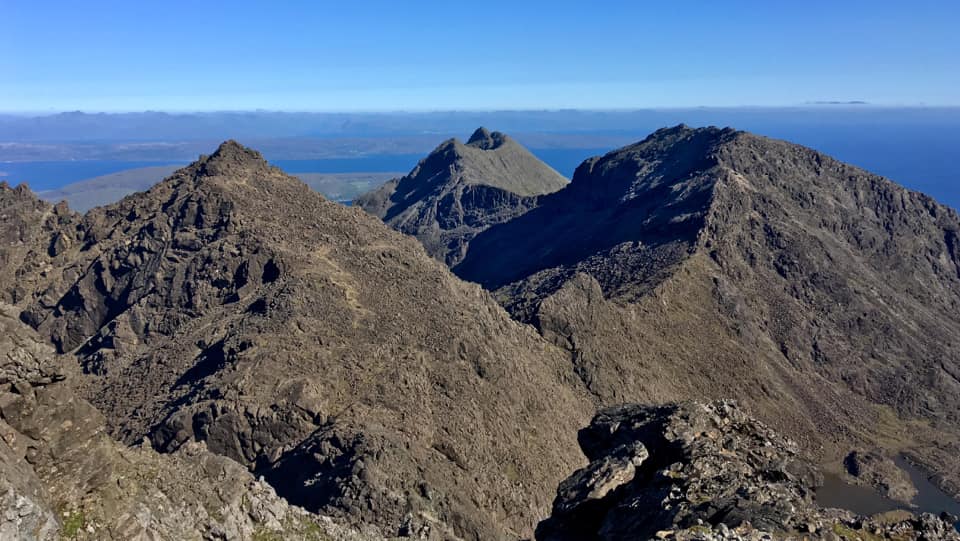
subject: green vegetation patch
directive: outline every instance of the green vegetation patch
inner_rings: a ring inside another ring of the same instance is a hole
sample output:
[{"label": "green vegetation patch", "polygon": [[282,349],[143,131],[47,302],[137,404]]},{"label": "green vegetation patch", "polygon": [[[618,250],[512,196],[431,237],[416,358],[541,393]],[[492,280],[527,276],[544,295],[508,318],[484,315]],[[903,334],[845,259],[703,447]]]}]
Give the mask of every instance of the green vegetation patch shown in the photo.
[{"label": "green vegetation patch", "polygon": [[72,511],[63,522],[63,536],[67,538],[75,538],[86,525],[86,518],[82,511]]}]

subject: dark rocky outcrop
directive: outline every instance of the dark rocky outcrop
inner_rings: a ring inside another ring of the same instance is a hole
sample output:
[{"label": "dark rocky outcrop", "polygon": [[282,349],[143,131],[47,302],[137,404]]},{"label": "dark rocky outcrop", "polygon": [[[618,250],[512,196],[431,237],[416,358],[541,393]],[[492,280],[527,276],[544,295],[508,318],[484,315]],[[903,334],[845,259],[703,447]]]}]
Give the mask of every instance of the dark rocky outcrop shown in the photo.
[{"label": "dark rocky outcrop", "polygon": [[960,291],[957,213],[926,196],[807,148],[730,129],[678,127],[658,131],[640,143],[583,162],[568,188],[542,198],[535,210],[478,234],[454,272],[489,288],[517,319],[534,324],[547,339],[567,349],[575,371],[600,403],[659,402],[677,399],[738,397],[763,420],[797,439],[808,452],[836,465],[854,448],[882,448],[892,457],[906,447],[952,494],[960,494],[960,345]]},{"label": "dark rocky outcrop", "polygon": [[173,452],[198,442],[264,476],[279,493],[312,511],[343,516],[358,524],[374,524],[390,535],[409,530],[437,538],[502,539],[528,534],[547,511],[557,481],[580,461],[574,440],[576,428],[592,414],[592,407],[570,374],[563,354],[528,328],[515,322],[480,287],[459,281],[413,240],[393,231],[364,211],[330,202],[237,143],[231,142],[145,192],[87,213],[73,229],[75,237],[23,294],[21,317],[83,368],[75,387],[107,417],[111,434],[130,445],[148,438],[158,451]]},{"label": "dark rocky outcrop", "polygon": [[814,503],[814,493],[821,480],[818,470],[800,456],[800,446],[746,415],[734,402],[701,403],[692,402],[661,406],[626,405],[601,411],[579,436],[581,446],[590,463],[561,483],[551,517],[539,525],[536,539],[558,541],[661,539],[925,539],[960,539],[949,518],[927,514],[916,516],[904,512],[874,517],[859,517],[839,509],[822,509]]},{"label": "dark rocky outcrop", "polygon": [[479,127],[465,144],[455,139],[444,142],[425,158],[405,177],[391,181],[356,200],[356,205],[381,218],[394,229],[418,237],[430,255],[452,266],[462,259],[472,238],[493,225],[505,222],[523,214],[536,206],[543,195],[559,190],[567,184],[567,180],[506,135]]}]

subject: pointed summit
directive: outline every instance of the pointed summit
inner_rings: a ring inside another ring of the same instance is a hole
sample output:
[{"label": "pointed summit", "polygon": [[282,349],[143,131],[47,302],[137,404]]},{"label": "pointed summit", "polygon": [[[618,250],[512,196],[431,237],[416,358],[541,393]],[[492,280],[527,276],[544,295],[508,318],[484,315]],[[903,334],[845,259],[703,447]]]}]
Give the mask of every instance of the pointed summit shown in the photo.
[{"label": "pointed summit", "polygon": [[480,141],[485,140],[490,138],[491,134],[489,130],[482,126],[476,129],[468,140],[467,144],[471,144]]},{"label": "pointed summit", "polygon": [[223,175],[234,174],[247,170],[256,170],[267,169],[269,165],[260,152],[244,146],[236,141],[231,139],[222,143],[212,155],[201,158],[202,172],[209,175]]},{"label": "pointed summit", "polygon": [[264,161],[262,155],[257,151],[241,144],[235,140],[232,139],[222,142],[217,149],[209,158],[214,159],[246,161]]},{"label": "pointed summit", "polygon": [[507,136],[500,132],[491,132],[484,127],[480,127],[473,133],[467,142],[467,146],[478,148],[485,150],[493,150],[501,146],[509,140]]},{"label": "pointed summit", "polygon": [[568,183],[566,179],[503,133],[490,131],[482,127],[475,130],[465,146],[453,139],[443,142],[409,174],[357,199],[356,205],[381,218],[394,228],[417,237],[432,256],[452,266],[459,262],[470,239],[480,231],[518,216],[536,206],[539,198],[562,188]]}]

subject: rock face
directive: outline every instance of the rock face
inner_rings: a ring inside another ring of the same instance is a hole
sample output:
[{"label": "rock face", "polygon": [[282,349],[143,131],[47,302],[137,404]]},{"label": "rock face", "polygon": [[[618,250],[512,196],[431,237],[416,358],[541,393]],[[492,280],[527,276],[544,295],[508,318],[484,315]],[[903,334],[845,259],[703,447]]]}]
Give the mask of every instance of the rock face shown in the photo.
[{"label": "rock face", "polygon": [[390,536],[406,531],[425,536],[497,539],[528,535],[546,512],[557,482],[579,460],[574,433],[593,411],[560,350],[542,340],[531,328],[515,323],[482,288],[461,282],[425,253],[416,241],[395,232],[365,212],[329,202],[301,182],[268,165],[258,153],[231,142],[144,193],[129,196],[115,205],[94,209],[70,227],[71,239],[58,260],[45,256],[44,276],[30,277],[33,288],[21,294],[22,318],[82,367],[78,392],[106,415],[111,433],[129,445],[147,438],[158,451],[173,452],[201,441],[212,452],[237,461],[268,480],[280,495],[305,508],[379,526]]},{"label": "rock face", "polygon": [[869,518],[817,507],[812,498],[821,478],[817,470],[799,456],[800,446],[749,417],[733,402],[702,403],[693,402],[660,406],[625,405],[601,411],[579,435],[581,446],[590,463],[560,484],[552,515],[537,528],[537,540],[563,541],[658,539],[840,539],[960,539],[949,519],[926,514],[918,517],[905,513],[895,519],[890,516]]},{"label": "rock face", "polygon": [[74,224],[79,221],[79,216],[69,210],[65,204],[52,205],[37,198],[24,183],[12,188],[5,182],[0,182],[0,302],[13,303],[22,302],[29,292],[35,289],[39,281],[45,279],[45,274],[51,261],[65,262],[64,254],[77,240]]},{"label": "rock face", "polygon": [[15,319],[12,307],[0,304],[0,502],[0,536],[4,539],[176,540],[193,539],[255,539],[270,536],[322,540],[332,536],[360,541],[378,539],[374,534],[353,531],[288,505],[265,483],[255,480],[239,463],[208,452],[202,443],[190,443],[171,455],[160,455],[148,447],[124,448],[107,435],[104,417],[87,402],[76,396],[70,386],[69,367],[58,367],[51,348],[41,343],[33,331]]},{"label": "rock face", "polygon": [[806,148],[729,129],[678,127],[658,131],[643,141],[581,164],[568,188],[542,198],[535,210],[478,234],[454,272],[491,290],[516,318],[534,324],[546,338],[568,350],[576,373],[601,403],[654,402],[703,397],[739,397],[750,410],[825,460],[838,463],[854,448],[884,447],[892,454],[907,446],[953,495],[960,493],[960,368],[960,255],[958,214],[930,198]]},{"label": "rock face", "polygon": [[493,225],[508,221],[536,207],[541,196],[561,189],[567,184],[567,180],[506,135],[479,127],[465,145],[455,139],[448,140],[439,146],[405,177],[390,182],[356,200],[356,205],[381,218],[394,229],[416,237],[423,243],[430,255],[453,267],[461,260],[472,238]]}]

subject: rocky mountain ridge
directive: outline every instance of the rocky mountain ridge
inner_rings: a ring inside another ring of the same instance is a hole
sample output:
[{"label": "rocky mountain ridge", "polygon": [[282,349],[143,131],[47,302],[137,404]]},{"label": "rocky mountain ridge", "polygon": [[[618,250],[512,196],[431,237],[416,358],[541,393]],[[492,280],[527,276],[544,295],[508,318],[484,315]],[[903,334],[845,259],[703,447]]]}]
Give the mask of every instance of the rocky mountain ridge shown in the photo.
[{"label": "rocky mountain ridge", "polygon": [[960,464],[957,460],[960,351],[954,338],[960,331],[956,310],[960,297],[956,232],[960,229],[957,213],[918,193],[807,148],[730,129],[678,127],[660,130],[641,142],[582,163],[568,187],[543,198],[536,209],[478,235],[454,271],[462,278],[484,284],[517,319],[534,324],[545,337],[568,350],[575,372],[602,404],[738,396],[759,417],[798,439],[821,460],[838,463],[852,448],[880,448],[887,457],[906,452],[936,474],[940,486],[960,495]]},{"label": "rocky mountain ridge", "polygon": [[[481,288],[460,282],[418,245],[362,211],[330,202],[237,143],[229,142],[151,189],[37,233],[26,260],[44,271],[22,283],[35,285],[20,296],[21,318],[82,367],[77,391],[105,414],[112,434],[129,445],[148,438],[155,449],[172,453],[196,441],[262,475],[282,497],[313,512],[337,515],[356,524],[374,524],[389,536],[404,532],[436,538],[505,539],[530,533],[547,509],[557,481],[578,459],[574,434],[593,408],[570,374],[561,352],[507,315]],[[68,239],[61,254],[40,250],[52,235]]]}]

